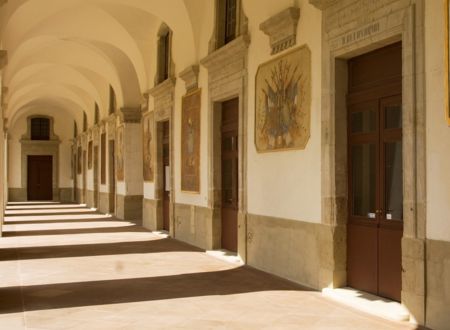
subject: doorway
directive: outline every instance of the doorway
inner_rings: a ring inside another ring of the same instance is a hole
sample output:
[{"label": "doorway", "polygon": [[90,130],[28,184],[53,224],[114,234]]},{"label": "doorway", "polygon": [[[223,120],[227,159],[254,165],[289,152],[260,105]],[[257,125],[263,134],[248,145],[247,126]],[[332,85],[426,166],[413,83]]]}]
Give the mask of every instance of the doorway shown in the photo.
[{"label": "doorway", "polygon": [[93,158],[93,166],[94,194],[93,199],[94,197],[94,207],[97,208],[99,207],[98,202],[99,204],[99,191],[98,172],[98,166],[99,154],[98,156],[99,149],[98,145],[94,145]]},{"label": "doorway", "polygon": [[238,176],[239,163],[238,142],[239,118],[239,99],[237,98],[222,103],[221,116],[221,189],[222,194],[221,209],[221,244],[222,248],[233,252],[237,252],[238,231]]},{"label": "doorway", "polygon": [[28,156],[27,158],[28,168],[27,187],[28,201],[44,201],[53,200],[53,156]]},{"label": "doorway", "polygon": [[397,301],[401,300],[401,239],[403,235],[403,164],[402,139],[402,44],[398,43],[349,60],[348,65],[349,90],[347,98],[348,192],[347,261],[347,282],[349,286]]},{"label": "doorway", "polygon": [[116,193],[115,160],[115,141],[113,140],[109,140],[109,146],[108,144],[109,152],[108,166],[109,186],[109,213],[111,214],[115,214],[115,203]]},{"label": "doorway", "polygon": [[162,183],[163,191],[163,230],[170,231],[170,188],[171,184],[170,171],[170,121],[166,121],[162,123],[162,153],[163,185]]}]

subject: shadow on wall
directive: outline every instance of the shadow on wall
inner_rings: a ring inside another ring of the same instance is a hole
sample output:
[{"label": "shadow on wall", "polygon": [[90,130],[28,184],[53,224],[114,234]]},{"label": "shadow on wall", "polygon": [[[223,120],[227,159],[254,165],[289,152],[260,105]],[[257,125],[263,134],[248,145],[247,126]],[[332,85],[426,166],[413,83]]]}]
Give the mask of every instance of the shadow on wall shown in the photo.
[{"label": "shadow on wall", "polygon": [[[24,309],[30,311],[76,307],[160,300],[217,295],[226,295],[275,290],[308,291],[309,290],[289,282],[274,278],[262,272],[246,267],[241,267],[230,270],[154,277],[85,282],[2,288],[0,290],[0,314],[20,312]],[[23,303],[21,297],[21,289],[22,291]]]}]

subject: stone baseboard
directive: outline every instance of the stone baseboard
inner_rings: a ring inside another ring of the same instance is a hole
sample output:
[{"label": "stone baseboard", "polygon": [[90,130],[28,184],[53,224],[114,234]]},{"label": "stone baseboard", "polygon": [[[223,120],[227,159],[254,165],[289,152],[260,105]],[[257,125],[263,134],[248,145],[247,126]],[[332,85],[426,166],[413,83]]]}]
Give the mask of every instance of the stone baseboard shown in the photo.
[{"label": "stone baseboard", "polygon": [[345,261],[345,249],[343,249],[344,256],[337,252],[337,245],[341,248],[345,241],[345,231],[318,223],[311,223],[258,215],[248,214],[247,219],[247,263],[251,266],[315,289],[321,289],[325,287],[335,287],[345,280],[345,268],[342,270],[342,257]]},{"label": "stone baseboard", "polygon": [[98,208],[100,212],[106,214],[110,214],[110,193],[106,192],[100,192],[99,195],[99,206]]},{"label": "stone baseboard", "polygon": [[154,231],[162,229],[163,225],[162,216],[162,200],[155,200],[143,198],[143,227],[150,230]]},{"label": "stone baseboard", "polygon": [[73,193],[73,188],[60,188],[59,191],[59,200],[63,203],[70,203],[74,202]]},{"label": "stone baseboard", "polygon": [[27,201],[27,190],[24,188],[8,188],[8,201],[13,202],[22,202]]},{"label": "stone baseboard", "polygon": [[142,224],[143,199],[143,195],[127,196],[121,195],[117,195],[116,216],[120,219],[131,221],[137,224]]},{"label": "stone baseboard", "polygon": [[213,232],[213,210],[209,208],[191,205],[179,204],[175,204],[175,238],[182,241],[206,250],[210,250],[215,248]]},{"label": "stone baseboard", "polygon": [[87,190],[86,193],[86,205],[91,208],[95,207],[94,206],[94,191],[90,190]]},{"label": "stone baseboard", "polygon": [[431,240],[427,240],[426,245],[426,255],[427,259],[426,263],[427,271],[426,282],[427,286],[426,309],[426,326],[433,329],[449,329],[450,323],[450,242]]}]

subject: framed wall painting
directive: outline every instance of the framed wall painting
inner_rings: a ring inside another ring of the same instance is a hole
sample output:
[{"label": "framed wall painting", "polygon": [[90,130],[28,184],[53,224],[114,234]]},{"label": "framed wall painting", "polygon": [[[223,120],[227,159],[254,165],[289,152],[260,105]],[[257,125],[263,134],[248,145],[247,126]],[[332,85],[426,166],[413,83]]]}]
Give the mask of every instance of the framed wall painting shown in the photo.
[{"label": "framed wall painting", "polygon": [[117,129],[116,152],[116,169],[117,181],[124,181],[124,145],[123,147],[124,139],[124,127],[120,125]]},{"label": "framed wall painting", "polygon": [[310,136],[311,94],[311,52],[307,46],[302,46],[275,58],[259,66],[256,76],[255,107],[255,144],[257,152],[270,152],[305,148]]},{"label": "framed wall painting", "polygon": [[153,111],[143,116],[143,176],[145,182],[153,182],[154,180],[153,152],[154,128],[154,119],[153,121],[154,116]]},{"label": "framed wall painting", "polygon": [[181,143],[181,190],[185,192],[200,193],[200,124],[201,120],[200,116],[201,104],[201,89],[198,89],[184,96],[182,100],[182,112]]}]

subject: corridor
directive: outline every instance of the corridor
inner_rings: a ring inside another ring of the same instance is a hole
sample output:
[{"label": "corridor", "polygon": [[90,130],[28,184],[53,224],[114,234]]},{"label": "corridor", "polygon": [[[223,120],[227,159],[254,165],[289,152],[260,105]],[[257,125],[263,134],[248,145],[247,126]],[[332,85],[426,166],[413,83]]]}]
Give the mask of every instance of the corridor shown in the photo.
[{"label": "corridor", "polygon": [[0,242],[0,329],[152,329],[159,328],[178,329],[223,328],[257,329],[268,328],[289,329],[408,329],[414,326],[386,321],[353,310],[322,297],[319,292],[307,290],[299,286],[256,270],[219,260],[194,247],[149,231],[132,223],[101,214],[81,205],[50,203],[10,203],[6,211],[4,235]]}]

